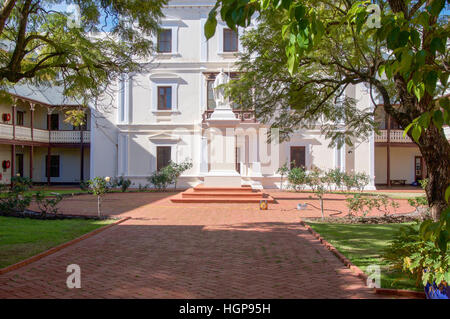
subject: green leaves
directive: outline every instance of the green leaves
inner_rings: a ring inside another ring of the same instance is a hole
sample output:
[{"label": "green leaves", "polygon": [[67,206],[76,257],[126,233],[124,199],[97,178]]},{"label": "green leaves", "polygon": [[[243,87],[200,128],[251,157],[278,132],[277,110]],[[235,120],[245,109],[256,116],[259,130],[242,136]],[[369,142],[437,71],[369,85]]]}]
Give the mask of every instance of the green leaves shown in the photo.
[{"label": "green leaves", "polygon": [[445,54],[445,44],[447,40],[446,38],[436,37],[434,38],[433,38],[430,44],[430,51],[432,55],[435,55],[437,51],[443,54]]},{"label": "green leaves", "polygon": [[204,29],[206,39],[209,39],[213,37],[214,36],[217,24],[216,14],[217,15],[216,9],[217,11],[218,4],[216,4],[216,5],[209,13],[208,18],[205,24]]}]

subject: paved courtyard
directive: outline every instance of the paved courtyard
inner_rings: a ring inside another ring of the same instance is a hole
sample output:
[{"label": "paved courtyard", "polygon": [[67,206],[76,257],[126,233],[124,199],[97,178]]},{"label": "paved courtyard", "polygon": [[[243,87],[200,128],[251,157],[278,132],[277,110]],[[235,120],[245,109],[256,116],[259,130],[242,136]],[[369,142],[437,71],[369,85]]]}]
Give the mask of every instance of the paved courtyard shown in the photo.
[{"label": "paved courtyard", "polygon": [[[103,205],[105,212],[112,215],[133,217],[127,221],[31,264],[0,276],[0,298],[376,298],[372,291],[365,288],[362,280],[353,275],[336,257],[322,246],[298,221],[307,211],[297,211],[293,208],[298,199],[279,200],[280,204],[272,204],[269,211],[261,211],[254,205],[212,204],[205,205],[185,204],[173,204],[168,200],[172,194],[144,193],[108,194]],[[64,200],[64,210],[69,213],[95,214],[96,202],[93,196],[83,195]],[[66,267],[70,264],[78,264],[81,268],[81,289],[67,289],[66,284]]]}]

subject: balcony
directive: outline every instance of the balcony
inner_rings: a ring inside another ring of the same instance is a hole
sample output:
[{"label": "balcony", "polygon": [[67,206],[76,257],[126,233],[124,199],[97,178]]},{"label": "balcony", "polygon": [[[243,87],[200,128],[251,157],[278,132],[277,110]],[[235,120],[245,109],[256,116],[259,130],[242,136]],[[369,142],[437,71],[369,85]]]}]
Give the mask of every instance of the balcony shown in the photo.
[{"label": "balcony", "polygon": [[[246,123],[257,123],[255,112],[252,110],[238,110],[236,109],[232,111],[236,114],[236,118],[241,120],[241,122]],[[214,110],[206,110],[203,114],[203,122],[210,118]]]},{"label": "balcony", "polygon": [[[390,132],[390,143],[412,143],[412,140],[407,136],[403,137],[404,130],[400,129],[391,129]],[[388,141],[388,131],[384,129],[385,130],[380,130],[380,135],[375,135],[375,142],[378,143],[387,143]]]},{"label": "balcony", "polygon": [[[83,139],[83,143],[90,143],[90,131],[61,131],[63,130],[55,131],[51,131],[40,129],[33,129],[33,136],[31,133],[31,128],[22,126],[15,126],[15,140],[22,141],[30,141],[36,142],[56,144],[76,144],[81,143],[81,136]],[[0,139],[4,139],[13,140],[14,135],[13,130],[14,132],[13,125],[7,124],[0,124]]]}]

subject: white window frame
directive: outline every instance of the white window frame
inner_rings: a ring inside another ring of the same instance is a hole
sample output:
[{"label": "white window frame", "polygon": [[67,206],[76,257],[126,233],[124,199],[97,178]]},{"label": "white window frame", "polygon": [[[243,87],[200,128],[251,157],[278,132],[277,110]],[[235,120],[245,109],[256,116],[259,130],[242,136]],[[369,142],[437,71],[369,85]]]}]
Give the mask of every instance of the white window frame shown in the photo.
[{"label": "white window frame", "polygon": [[238,51],[234,52],[224,52],[223,47],[223,34],[224,29],[228,29],[229,28],[225,23],[221,22],[219,22],[217,26],[217,36],[218,44],[217,42],[218,53],[216,54],[221,55],[228,56],[232,56],[243,51],[242,48],[242,42],[241,44],[240,38],[242,35],[242,28],[238,26]]},{"label": "white window frame", "polygon": [[[178,96],[179,78],[174,77],[172,78],[159,78],[154,75],[156,77],[150,79],[151,83],[150,87],[151,91],[151,111],[154,113],[175,113],[179,112],[178,107]],[[158,86],[172,87],[172,99],[171,103],[172,109],[170,110],[158,110]]]},{"label": "white window frame", "polygon": [[177,25],[170,25],[173,24],[168,22],[164,23],[164,21],[160,27],[160,28],[164,30],[171,30],[172,43],[171,44],[171,52],[157,52],[157,35],[152,35],[152,40],[154,44],[155,51],[157,56],[177,56],[181,54],[179,54],[178,45],[178,32],[179,26]]}]

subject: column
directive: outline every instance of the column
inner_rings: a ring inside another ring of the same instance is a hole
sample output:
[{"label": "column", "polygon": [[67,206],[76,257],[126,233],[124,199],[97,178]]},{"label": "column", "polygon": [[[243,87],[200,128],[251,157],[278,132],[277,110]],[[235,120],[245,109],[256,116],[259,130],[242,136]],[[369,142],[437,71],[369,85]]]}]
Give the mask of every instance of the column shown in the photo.
[{"label": "column", "polygon": [[32,182],[33,178],[33,155],[34,147],[32,144],[30,147],[30,171],[29,176]]},{"label": "column", "polygon": [[84,153],[83,136],[83,132],[85,132],[81,129],[81,125],[80,128],[80,182],[84,180]]},{"label": "column", "polygon": [[30,121],[31,135],[31,139],[33,142],[34,138],[34,115],[35,105],[34,103],[30,103]]},{"label": "column", "polygon": [[200,169],[200,174],[203,175],[207,174],[208,172],[208,140],[207,136],[203,135],[201,137],[201,150]]},{"label": "column", "polygon": [[13,185],[13,179],[15,176],[15,162],[16,146],[17,145],[13,144],[11,146],[11,163],[10,167],[11,171],[11,185]]},{"label": "column", "polygon": [[387,123],[388,127],[387,128],[387,140],[386,144],[387,156],[387,186],[389,187],[391,186],[390,169],[390,134],[391,122],[391,118],[388,114],[388,119]]},{"label": "column", "polygon": [[51,148],[49,145],[48,149],[46,165],[47,175],[47,184],[50,185],[51,181],[50,167],[51,159]]}]

